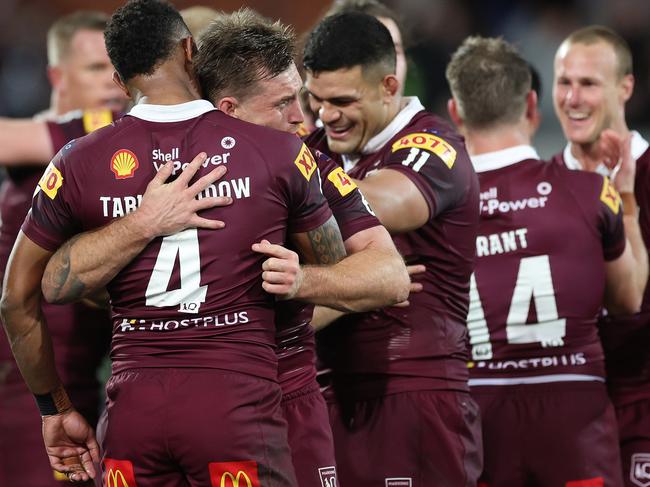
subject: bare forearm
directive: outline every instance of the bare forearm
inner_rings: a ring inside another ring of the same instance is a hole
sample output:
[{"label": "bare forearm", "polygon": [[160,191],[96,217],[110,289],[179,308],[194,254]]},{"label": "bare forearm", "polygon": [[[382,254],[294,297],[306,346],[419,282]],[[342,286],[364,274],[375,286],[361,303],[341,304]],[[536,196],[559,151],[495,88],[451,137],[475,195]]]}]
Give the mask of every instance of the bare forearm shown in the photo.
[{"label": "bare forearm", "polygon": [[8,166],[41,164],[45,167],[53,156],[53,148],[51,139],[45,122],[28,119],[18,119],[0,118],[0,145],[4,148],[0,153],[0,164]]},{"label": "bare forearm", "polygon": [[298,299],[348,312],[361,312],[392,305],[405,300],[408,296],[409,278],[402,260],[398,254],[381,250],[368,249],[350,256],[333,266],[326,267],[314,266],[305,266],[303,280],[296,296]]},{"label": "bare forearm", "polygon": [[311,324],[314,329],[318,331],[324,328],[339,318],[346,315],[348,313],[338,310],[323,306],[318,305],[314,307],[314,309]]},{"label": "bare forearm", "polygon": [[625,214],[624,218],[625,234],[632,251],[635,263],[634,270],[634,278],[633,280],[635,289],[641,300],[648,280],[648,253],[643,241],[636,214],[632,215]]},{"label": "bare forearm", "polygon": [[42,289],[46,300],[52,303],[65,303],[74,301],[89,295],[104,287],[123,268],[146,247],[153,237],[144,233],[138,220],[131,214],[116,221],[98,230],[77,235],[63,245],[51,258],[45,271],[42,282]]}]

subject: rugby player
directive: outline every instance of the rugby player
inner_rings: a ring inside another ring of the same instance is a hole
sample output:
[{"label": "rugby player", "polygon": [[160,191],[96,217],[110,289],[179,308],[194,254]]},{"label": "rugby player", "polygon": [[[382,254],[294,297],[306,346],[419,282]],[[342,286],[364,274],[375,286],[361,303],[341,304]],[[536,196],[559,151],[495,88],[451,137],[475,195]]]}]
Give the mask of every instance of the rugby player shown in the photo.
[{"label": "rugby player", "polygon": [[347,316],[320,332],[319,355],[325,366],[331,370],[332,388],[326,391],[335,444],[337,467],[341,485],[411,485],[415,487],[434,485],[475,486],[481,467],[480,429],[477,406],[468,394],[466,319],[478,216],[478,182],[460,137],[445,121],[425,111],[417,98],[401,98],[395,70],[395,48],[389,32],[376,18],[356,11],[326,17],[308,37],[303,60],[310,103],[325,126],[307,138],[307,143],[335,158],[354,179],[384,226],[394,235],[395,244],[408,262],[424,265],[423,291],[411,296],[409,306]]},{"label": "rugby player", "polygon": [[[449,102],[449,114],[463,135],[479,178],[481,194],[479,234],[476,241],[477,262],[471,285],[468,323],[472,353],[470,365],[470,388],[481,409],[485,463],[480,485],[488,487],[599,485],[622,486],[614,410],[606,390],[603,352],[597,329],[597,318],[604,302],[620,310],[634,311],[640,305],[643,289],[637,282],[647,277],[647,260],[635,261],[631,245],[626,242],[621,201],[611,182],[600,175],[571,171],[559,165],[540,160],[530,141],[537,125],[537,95],[531,88],[531,72],[527,63],[510,44],[501,39],[470,37],[453,54],[446,73],[453,97]],[[615,182],[622,188],[634,179],[633,169],[626,165]],[[637,246],[642,246],[637,231],[627,230]]]},{"label": "rugby player", "polygon": [[[108,17],[100,12],[81,11],[59,18],[48,31],[48,76],[52,86],[51,107],[37,119],[19,120],[3,120],[0,124],[0,143],[3,147],[0,163],[6,167],[6,176],[0,188],[0,275],[4,272],[12,247],[29,208],[34,190],[45,166],[54,154],[71,139],[85,134],[114,120],[112,110],[123,108],[126,97],[112,81],[113,70],[104,44],[103,33]],[[44,303],[42,309],[52,335],[53,345],[57,352],[57,367],[72,399],[88,422],[96,425],[100,398],[100,386],[97,379],[97,370],[108,349],[110,338],[110,323],[108,313],[81,303],[63,306],[52,306]],[[60,478],[56,479],[46,457],[34,453],[42,450],[42,437],[40,425],[33,421],[34,407],[33,398],[21,377],[3,332],[0,339],[0,438],[0,485],[34,487],[60,485]],[[63,129],[54,121],[69,110],[82,110],[73,131]]]},{"label": "rugby player", "polygon": [[[639,248],[636,259],[644,259],[650,242],[650,144],[639,133],[628,128],[625,118],[625,104],[633,94],[634,82],[631,51],[626,42],[611,29],[600,26],[589,26],[571,33],[560,46],[555,56],[553,98],[556,113],[568,142],[563,152],[555,156],[554,160],[572,169],[580,169],[615,176],[612,167],[620,158],[616,155],[612,156],[607,148],[613,144],[614,154],[629,150],[636,163],[636,176],[633,185],[620,191],[627,210],[624,221],[627,230],[636,228],[634,222],[638,220],[645,247]],[[620,316],[617,310],[608,308],[609,316],[601,321],[600,330],[606,356],[608,387],[617,413],[624,478],[627,486],[643,484],[650,480],[645,472],[650,471],[650,355],[650,295],[647,286],[640,313]]]},{"label": "rugby player", "polygon": [[[113,377],[108,387],[109,402],[103,461],[105,477],[120,475],[130,482],[148,486],[153,474],[175,485],[187,481],[216,485],[228,476],[243,476],[254,483],[272,476],[279,485],[294,485],[283,424],[276,413],[278,395],[271,380],[278,374],[268,366],[276,363],[267,328],[272,303],[254,283],[260,277],[249,264],[258,258],[251,250],[231,248],[243,241],[262,240],[262,250],[273,254],[274,248],[263,239],[284,241],[286,221],[304,255],[315,255],[315,262],[335,261],[343,255],[342,242],[317,185],[316,165],[306,148],[295,138],[233,120],[197,99],[191,63],[194,49],[188,30],[176,12],[164,2],[133,1],[115,13],[107,31],[107,44],[123,88],[140,102],[127,118],[91,137],[79,141],[59,154],[41,181],[42,192],[37,193],[31,217],[24,226],[26,237],[18,241],[10,269],[24,266],[23,259],[36,263],[39,273],[52,248],[84,222],[84,228],[100,227],[116,216],[116,207],[137,206],[137,199],[151,173],[160,170],[153,183],[160,183],[180,168],[170,162],[181,149],[195,152],[201,125],[209,129],[202,144],[222,153],[207,158],[202,153],[177,178],[185,186],[199,166],[228,163],[233,196],[248,218],[236,218],[224,231],[227,244],[200,246],[199,233],[193,229],[152,241],[124,271],[108,278],[116,320],[113,354]],[[40,368],[29,363],[27,344],[34,336],[27,336],[13,347],[33,392],[41,391],[42,411],[60,413],[46,416],[44,434],[54,466],[82,480],[95,474],[90,460],[95,445],[92,432],[69,406],[46,355]],[[88,235],[99,250],[110,246],[111,238],[95,238],[109,231],[118,243],[127,235],[118,233],[132,224],[131,237],[150,243],[153,229],[161,226],[152,216],[164,222],[165,212],[146,210],[144,205],[116,223]],[[17,288],[10,270],[7,287],[13,295],[4,297],[2,308],[10,335],[36,317],[27,300],[33,281]],[[100,179],[99,174],[88,175],[83,152],[107,159],[107,178],[99,189],[84,188],[83,198],[100,201],[90,213],[75,214],[73,209],[83,207],[65,200],[78,198],[76,182],[85,178]],[[328,274],[321,268],[302,270],[287,296],[318,295],[318,279]],[[135,429],[127,419],[133,401],[156,408],[163,402],[172,408],[163,415],[145,414]],[[78,447],[67,450],[56,441],[73,421],[79,426]],[[173,367],[160,401],[151,401],[151,387],[158,388],[158,368]],[[171,433],[159,423],[169,414],[179,414],[189,407],[193,412]],[[190,194],[198,187],[208,196],[220,191],[210,184],[218,177],[213,170],[188,189]],[[81,454],[86,471],[62,463],[62,458]],[[207,379],[217,384],[197,402],[192,396]],[[167,164],[140,165],[138,157],[162,155]],[[340,306],[352,309],[358,304],[369,305],[374,299],[352,297]],[[206,197],[194,203],[193,211],[211,206],[220,198]],[[160,331],[172,328],[178,346],[172,348]],[[131,50],[135,43],[148,44],[148,59]],[[198,424],[206,417],[228,417],[228,423]],[[272,147],[278,155],[269,161],[263,158],[263,147]],[[221,222],[198,218],[200,225],[220,229]],[[247,459],[239,462],[210,462],[223,457]],[[276,287],[270,271],[263,288]],[[395,300],[404,299],[404,291],[390,290]],[[174,388],[174,401],[164,397],[168,387]],[[229,282],[235,267],[240,285]],[[240,154],[227,162],[225,150]],[[173,440],[173,459],[164,443]],[[180,265],[180,276],[173,269],[176,254]],[[181,128],[187,131],[183,142],[177,142]],[[248,411],[243,405],[257,402],[256,410]],[[178,311],[196,316],[190,320],[177,315]],[[262,197],[250,198],[252,189],[263,193]],[[241,174],[257,169],[255,178]],[[208,284],[201,285],[200,274],[206,275]],[[143,127],[155,136],[142,137]],[[262,222],[263,227],[248,225],[249,221]],[[230,391],[227,402],[224,398],[223,386]],[[246,164],[233,164],[233,160],[246,160]],[[188,372],[198,361],[202,367]],[[344,261],[335,268],[345,271]],[[118,145],[131,147],[115,151]],[[280,155],[289,153],[285,163]],[[137,335],[149,337],[144,343]],[[35,336],[44,331],[37,326]],[[161,38],[150,38],[153,31]]]}]

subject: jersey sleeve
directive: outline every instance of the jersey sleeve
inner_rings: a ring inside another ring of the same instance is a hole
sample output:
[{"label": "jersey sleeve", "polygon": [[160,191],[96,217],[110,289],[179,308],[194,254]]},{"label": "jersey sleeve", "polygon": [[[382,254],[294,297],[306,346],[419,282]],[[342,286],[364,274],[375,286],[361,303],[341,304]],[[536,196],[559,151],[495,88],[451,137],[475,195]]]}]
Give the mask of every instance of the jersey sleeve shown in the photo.
[{"label": "jersey sleeve", "polygon": [[622,205],[620,196],[608,178],[605,177],[600,179],[602,182],[599,199],[599,220],[602,239],[604,257],[606,261],[612,261],[619,257],[624,251],[626,240],[624,231]]},{"label": "jersey sleeve", "polygon": [[353,179],[348,176],[342,168],[326,155],[318,151],[314,151],[321,176],[323,193],[332,212],[337,221],[344,241],[360,231],[380,225],[379,221]]},{"label": "jersey sleeve", "polygon": [[304,143],[297,137],[292,137],[293,154],[295,154],[282,180],[289,205],[289,233],[300,233],[310,231],[324,224],[332,215],[331,211],[321,189],[321,176],[314,156]]},{"label": "jersey sleeve", "polygon": [[63,148],[55,157],[46,168],[43,175],[39,181],[34,194],[31,208],[26,217],[21,229],[29,239],[46,250],[54,251],[72,236],[81,231],[81,226],[74,214],[73,209],[79,208],[77,198],[80,193],[73,174],[69,171],[65,158],[65,154],[69,149]]},{"label": "jersey sleeve", "polygon": [[69,141],[83,136],[112,123],[115,119],[119,118],[121,114],[104,109],[76,111],[58,118],[56,121],[47,121],[47,126],[53,146],[53,150],[55,153],[62,149]]},{"label": "jersey sleeve", "polygon": [[418,132],[406,135],[395,141],[392,145],[390,154],[384,162],[381,167],[398,171],[408,177],[417,187],[425,199],[429,208],[430,219],[434,218],[441,213],[463,199],[469,186],[467,173],[471,168],[466,151],[462,142],[453,144],[440,136],[426,132]]}]

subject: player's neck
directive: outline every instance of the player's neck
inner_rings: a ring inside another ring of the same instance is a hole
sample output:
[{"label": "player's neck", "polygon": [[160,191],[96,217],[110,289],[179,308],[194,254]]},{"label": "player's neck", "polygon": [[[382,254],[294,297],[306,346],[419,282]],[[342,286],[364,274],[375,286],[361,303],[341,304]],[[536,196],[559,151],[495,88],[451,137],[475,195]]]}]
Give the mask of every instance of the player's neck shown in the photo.
[{"label": "player's neck", "polygon": [[174,105],[196,100],[201,98],[196,84],[190,78],[185,70],[176,65],[172,65],[168,64],[164,64],[152,74],[148,76],[137,76],[130,80],[128,84],[129,91],[135,103],[144,103],[158,105]]},{"label": "player's neck", "polygon": [[531,145],[531,139],[528,131],[523,127],[516,125],[503,125],[495,128],[478,130],[465,128],[463,132],[468,153],[473,156],[503,150],[512,147],[522,145]]}]

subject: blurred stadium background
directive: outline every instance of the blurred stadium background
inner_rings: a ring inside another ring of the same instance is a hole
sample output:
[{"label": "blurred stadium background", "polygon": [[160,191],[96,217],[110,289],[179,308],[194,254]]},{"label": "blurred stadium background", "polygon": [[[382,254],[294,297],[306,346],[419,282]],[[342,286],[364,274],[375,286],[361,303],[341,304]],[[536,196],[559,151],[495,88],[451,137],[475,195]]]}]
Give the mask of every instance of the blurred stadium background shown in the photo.
[{"label": "blurred stadium background", "polygon": [[[401,16],[410,67],[405,94],[417,94],[429,110],[446,115],[447,88],[444,76],[444,70],[450,54],[467,35],[478,34],[493,36],[500,35],[517,45],[523,54],[540,73],[542,80],[542,111],[544,119],[535,143],[544,158],[556,152],[565,145],[553,112],[551,96],[553,55],[561,40],[571,31],[582,26],[595,23],[606,25],[616,30],[631,44],[635,62],[636,87],[633,98],[627,105],[628,124],[648,137],[650,127],[650,0],[383,0]],[[125,2],[121,0],[0,0],[0,116],[30,116],[46,107],[49,100],[49,87],[45,73],[46,61],[45,39],[48,27],[58,16],[79,9],[98,9],[109,13]],[[330,0],[253,0],[179,1],[172,2],[180,9],[195,5],[203,5],[226,11],[232,11],[244,5],[255,9],[264,15],[294,25],[299,34],[308,31],[331,4]]]}]

